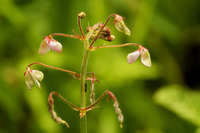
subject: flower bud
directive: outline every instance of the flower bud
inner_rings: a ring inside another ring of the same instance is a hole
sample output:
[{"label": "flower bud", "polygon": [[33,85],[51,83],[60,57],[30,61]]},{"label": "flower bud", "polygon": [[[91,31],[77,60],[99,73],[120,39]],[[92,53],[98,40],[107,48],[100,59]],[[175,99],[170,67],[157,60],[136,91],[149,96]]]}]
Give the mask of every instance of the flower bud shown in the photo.
[{"label": "flower bud", "polygon": [[131,31],[129,29],[125,24],[123,20],[123,17],[119,15],[115,14],[114,19],[114,25],[117,30],[124,33],[125,34],[129,36],[131,35]]},{"label": "flower bud", "polygon": [[141,60],[142,64],[143,64],[148,67],[151,67],[151,60],[149,52],[146,48],[142,48],[144,49],[141,49]]},{"label": "flower bud", "polygon": [[38,53],[41,54],[45,54],[51,50],[58,52],[62,52],[62,47],[61,43],[54,39],[53,38],[52,36],[46,36],[42,41],[40,45],[40,47]]},{"label": "flower bud", "polygon": [[44,76],[42,72],[37,70],[32,70],[29,68],[28,67],[25,73],[24,72],[25,82],[26,84],[29,89],[31,89],[35,86],[39,88],[40,88],[40,82],[38,81],[42,81]]},{"label": "flower bud", "polygon": [[85,12],[80,12],[78,15],[78,17],[82,18],[81,19],[85,18],[86,15]]}]

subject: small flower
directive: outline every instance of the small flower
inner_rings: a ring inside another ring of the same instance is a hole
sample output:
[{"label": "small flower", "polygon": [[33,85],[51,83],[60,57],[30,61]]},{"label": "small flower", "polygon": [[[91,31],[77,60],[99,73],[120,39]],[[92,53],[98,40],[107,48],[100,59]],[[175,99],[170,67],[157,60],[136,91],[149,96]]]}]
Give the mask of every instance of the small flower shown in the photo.
[{"label": "small flower", "polygon": [[41,43],[40,46],[38,53],[41,54],[45,54],[51,50],[58,52],[62,52],[62,44],[56,40],[52,38],[54,37],[51,36],[48,36],[44,37],[44,38]]},{"label": "small flower", "polygon": [[40,88],[40,82],[38,81],[42,81],[44,76],[42,72],[37,70],[32,70],[28,67],[24,74],[25,79],[25,83],[29,89],[31,89],[35,86],[39,88]]},{"label": "small flower", "polygon": [[125,24],[123,20],[123,17],[119,15],[115,14],[114,19],[114,25],[117,30],[124,33],[125,34],[129,36],[131,35],[131,31],[129,29]]},{"label": "small flower", "polygon": [[129,54],[128,53],[127,59],[129,64],[130,64],[134,62],[138,59],[139,56],[141,56],[141,63],[146,66],[149,67],[151,67],[151,60],[149,52],[146,48],[142,47],[139,48],[139,49]]}]

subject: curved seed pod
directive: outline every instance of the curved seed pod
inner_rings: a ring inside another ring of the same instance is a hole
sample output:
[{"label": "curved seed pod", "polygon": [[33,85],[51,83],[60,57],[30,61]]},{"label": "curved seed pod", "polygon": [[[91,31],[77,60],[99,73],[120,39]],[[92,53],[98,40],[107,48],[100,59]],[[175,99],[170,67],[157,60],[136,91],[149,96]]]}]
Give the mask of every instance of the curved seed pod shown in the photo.
[{"label": "curved seed pod", "polygon": [[51,116],[56,123],[65,124],[67,128],[68,127],[69,128],[70,127],[69,124],[60,117],[59,118],[54,110],[54,103],[53,96],[54,92],[51,92],[49,95],[48,99],[48,103],[49,109],[48,109],[51,115]]}]

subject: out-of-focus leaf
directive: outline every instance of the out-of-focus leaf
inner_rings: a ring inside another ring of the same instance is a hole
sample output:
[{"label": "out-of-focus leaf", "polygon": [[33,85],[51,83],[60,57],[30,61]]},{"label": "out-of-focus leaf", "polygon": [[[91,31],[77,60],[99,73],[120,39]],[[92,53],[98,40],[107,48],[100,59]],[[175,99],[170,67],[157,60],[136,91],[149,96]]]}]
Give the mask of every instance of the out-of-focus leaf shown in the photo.
[{"label": "out-of-focus leaf", "polygon": [[189,121],[198,126],[200,126],[200,91],[192,91],[188,90],[182,86],[178,85],[171,85],[173,86],[169,86],[162,88],[157,92],[154,96],[155,101],[166,108],[174,112],[179,116]]}]

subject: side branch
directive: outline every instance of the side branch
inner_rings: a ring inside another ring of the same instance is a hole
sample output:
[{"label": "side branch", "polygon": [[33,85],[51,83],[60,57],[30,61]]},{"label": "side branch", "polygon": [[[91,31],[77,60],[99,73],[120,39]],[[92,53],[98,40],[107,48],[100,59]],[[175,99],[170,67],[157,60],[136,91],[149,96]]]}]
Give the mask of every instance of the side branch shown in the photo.
[{"label": "side branch", "polygon": [[[56,92],[50,92],[49,97],[50,102],[51,101],[55,101],[53,99],[53,95],[56,95],[58,97],[64,102],[69,105],[72,109],[76,111],[80,111],[81,110],[80,107],[77,106],[73,104],[66,99],[58,93]],[[53,102],[53,104],[54,104],[54,103]]]},{"label": "side branch", "polygon": [[63,101],[70,105],[70,108],[71,106],[73,110],[75,108],[73,107],[77,107],[66,100],[61,96],[57,93],[56,92],[52,92],[49,94],[48,101],[48,106],[49,108],[48,109],[51,115],[55,122],[61,124],[65,124],[69,129],[69,125],[65,120],[64,121],[61,117],[57,116],[57,114],[54,109],[54,102],[53,95],[55,95],[59,97],[60,98],[62,99],[60,100],[65,100]]},{"label": "side branch", "polygon": [[86,112],[92,110],[102,99],[103,101],[103,99],[106,95],[106,93],[113,102],[113,106],[115,109],[115,111],[118,117],[118,121],[120,122],[120,126],[122,129],[123,125],[123,121],[124,117],[122,113],[120,107],[119,109],[119,105],[116,97],[111,91],[107,90],[100,96],[99,96],[97,100],[92,104],[85,108],[81,108],[80,112],[80,116],[83,117],[82,115],[85,115]]},{"label": "side branch", "polygon": [[136,43],[124,43],[126,44],[114,45],[103,46],[99,46],[88,48],[92,51],[93,51],[97,49],[106,48],[114,48],[121,47],[132,46],[136,46],[140,48],[144,46],[141,45]]},{"label": "side branch", "polygon": [[97,34],[97,35],[92,41],[90,44],[89,48],[92,48],[92,46],[99,36],[105,26],[107,25],[111,18],[115,16],[117,14],[111,14],[107,19],[103,25],[100,29],[98,33]]},{"label": "side branch", "polygon": [[[26,69],[27,69],[33,65],[37,65],[35,64],[39,65],[52,69],[61,71],[66,72],[73,76],[74,78],[75,76],[75,80],[77,77],[79,81],[80,79],[80,74],[72,71],[70,70],[65,69],[53,66],[38,62],[34,62],[30,64],[29,64]],[[94,80],[93,77],[87,77],[86,80],[93,80],[98,81],[96,78],[96,76]]]},{"label": "side branch", "polygon": [[73,35],[61,33],[53,33],[49,35],[52,36],[61,36],[70,38],[77,39],[81,40],[82,39],[81,36],[77,35]]}]

